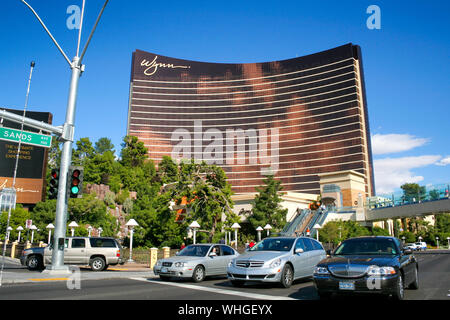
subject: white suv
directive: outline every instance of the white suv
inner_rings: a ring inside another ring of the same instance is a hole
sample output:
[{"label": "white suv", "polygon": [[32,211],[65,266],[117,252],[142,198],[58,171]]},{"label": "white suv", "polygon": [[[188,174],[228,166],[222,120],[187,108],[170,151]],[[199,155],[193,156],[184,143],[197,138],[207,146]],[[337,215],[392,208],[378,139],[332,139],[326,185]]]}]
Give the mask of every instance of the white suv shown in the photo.
[{"label": "white suv", "polygon": [[[64,264],[73,265],[89,265],[93,271],[101,271],[106,269],[110,265],[124,264],[122,253],[122,248],[118,242],[114,238],[96,237],[68,237],[65,239],[64,260]],[[27,266],[31,270],[43,269],[47,265],[51,264],[53,247],[51,245],[46,247],[31,248],[23,251],[20,259],[22,265]]]}]

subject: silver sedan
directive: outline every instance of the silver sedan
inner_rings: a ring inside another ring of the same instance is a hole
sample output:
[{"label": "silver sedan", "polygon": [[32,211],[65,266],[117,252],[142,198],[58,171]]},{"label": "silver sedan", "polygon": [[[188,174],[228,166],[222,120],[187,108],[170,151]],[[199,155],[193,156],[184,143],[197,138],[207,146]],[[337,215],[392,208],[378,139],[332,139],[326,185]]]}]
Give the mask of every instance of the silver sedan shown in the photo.
[{"label": "silver sedan", "polygon": [[155,275],[159,275],[162,280],[167,280],[172,277],[191,278],[195,282],[200,282],[204,280],[206,276],[219,275],[226,275],[227,271],[227,267],[231,260],[237,257],[239,253],[229,246],[221,244],[196,244],[187,246],[175,256],[158,260],[153,269]]},{"label": "silver sedan", "polygon": [[313,239],[306,237],[295,238],[285,237],[277,237],[273,238],[267,238],[257,244],[245,253],[234,259],[230,263],[227,270],[227,275],[233,286],[242,286],[246,281],[259,282],[278,282],[284,287],[290,287],[293,281],[300,278],[311,277],[318,262],[326,257],[326,253],[321,244]]}]

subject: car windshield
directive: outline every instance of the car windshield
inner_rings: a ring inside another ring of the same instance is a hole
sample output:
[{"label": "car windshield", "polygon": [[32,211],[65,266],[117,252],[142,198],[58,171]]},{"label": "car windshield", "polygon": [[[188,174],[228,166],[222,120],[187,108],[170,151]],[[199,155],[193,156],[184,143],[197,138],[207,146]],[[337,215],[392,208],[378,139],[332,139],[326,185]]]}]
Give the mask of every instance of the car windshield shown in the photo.
[{"label": "car windshield", "polygon": [[252,247],[249,251],[290,251],[295,240],[294,238],[266,238]]},{"label": "car windshield", "polygon": [[394,255],[398,254],[396,246],[392,239],[369,239],[365,238],[363,239],[352,239],[344,241],[339,247],[335,250],[334,255]]},{"label": "car windshield", "polygon": [[210,247],[211,246],[199,245],[190,245],[186,247],[178,253],[178,256],[191,256],[202,257],[206,256],[207,253]]}]

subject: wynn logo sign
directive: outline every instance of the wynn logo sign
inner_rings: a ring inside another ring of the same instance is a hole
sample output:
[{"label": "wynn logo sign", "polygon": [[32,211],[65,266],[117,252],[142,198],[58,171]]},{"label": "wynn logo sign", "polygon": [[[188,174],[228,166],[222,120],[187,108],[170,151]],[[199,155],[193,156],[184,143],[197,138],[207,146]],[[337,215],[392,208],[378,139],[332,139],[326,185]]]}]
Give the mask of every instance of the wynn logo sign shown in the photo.
[{"label": "wynn logo sign", "polygon": [[141,62],[141,66],[145,67],[144,74],[148,76],[154,75],[158,70],[158,68],[170,68],[174,69],[177,68],[190,69],[190,66],[181,66],[179,65],[177,66],[173,64],[160,63],[158,62],[157,61],[158,56],[155,56],[153,60],[151,61],[144,59]]}]

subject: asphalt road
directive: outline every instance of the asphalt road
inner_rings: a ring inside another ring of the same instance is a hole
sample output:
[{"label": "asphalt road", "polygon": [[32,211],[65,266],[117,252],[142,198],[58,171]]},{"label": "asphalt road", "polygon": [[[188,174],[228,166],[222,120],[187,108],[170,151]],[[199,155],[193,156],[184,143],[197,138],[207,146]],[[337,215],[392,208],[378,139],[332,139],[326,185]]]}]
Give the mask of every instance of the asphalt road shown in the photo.
[{"label": "asphalt road", "polygon": [[[121,278],[97,279],[93,278],[86,281],[84,275],[95,275],[96,273],[86,270],[82,270],[83,278],[79,283],[79,288],[68,289],[68,282],[63,280],[57,281],[38,281],[30,283],[17,283],[3,284],[0,288],[0,300],[34,300],[38,299],[49,300],[174,300],[178,301],[189,300],[277,300],[317,300],[318,296],[311,280],[296,281],[291,288],[285,289],[275,285],[265,284],[248,284],[241,288],[233,288],[226,278],[211,278],[198,284],[185,280],[162,281],[156,277],[137,272],[121,273]],[[405,290],[405,300],[450,300],[450,254],[418,254],[420,290]],[[351,297],[352,301],[360,299],[385,299],[377,296],[366,296],[362,297]],[[7,264],[4,271],[9,272],[15,267]],[[17,272],[28,273],[27,269],[19,268]],[[347,297],[336,297],[337,300],[350,299]],[[113,270],[109,274],[114,275]]]}]

